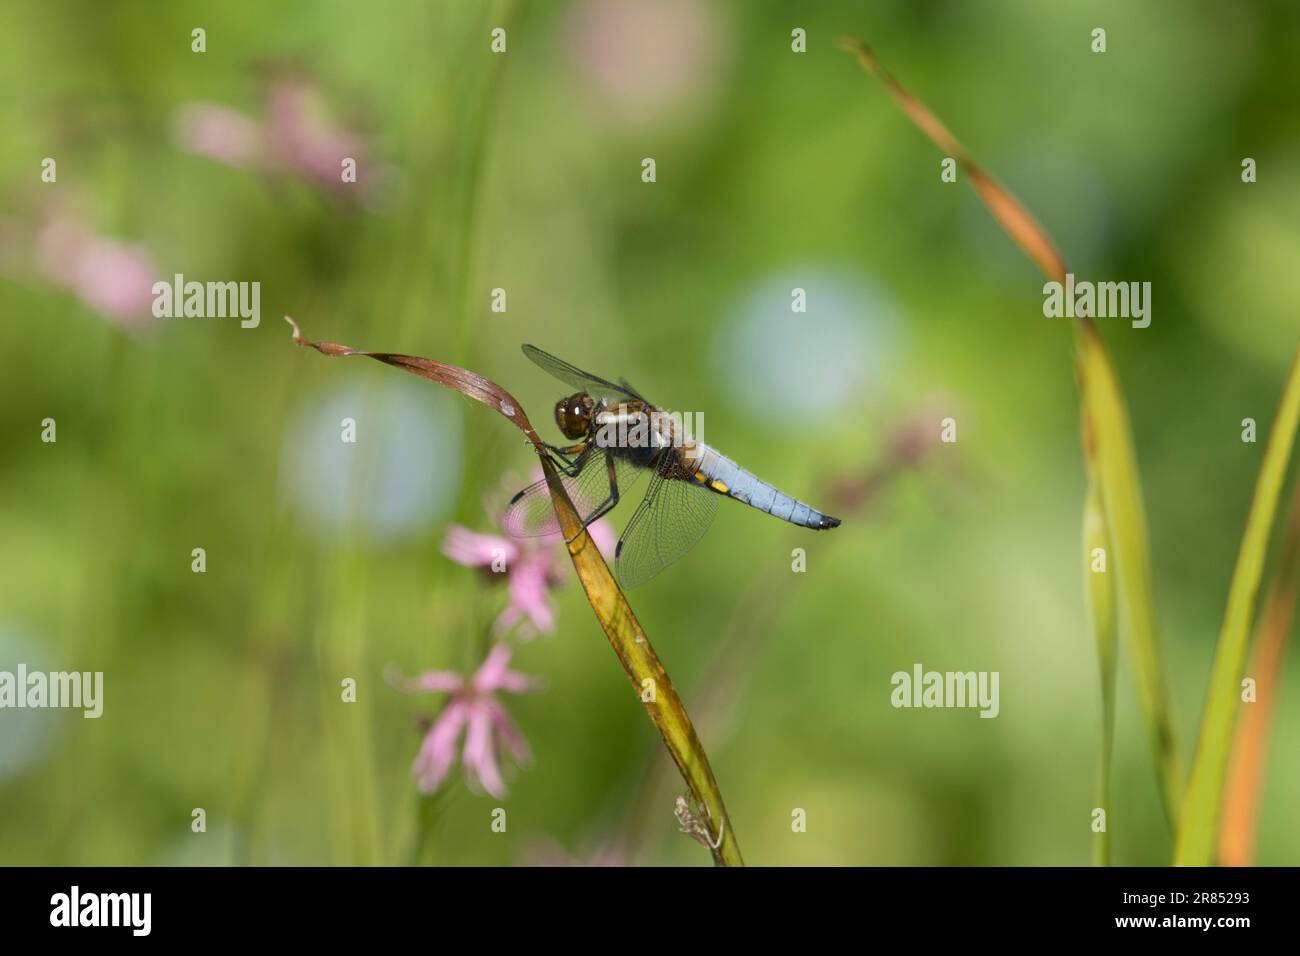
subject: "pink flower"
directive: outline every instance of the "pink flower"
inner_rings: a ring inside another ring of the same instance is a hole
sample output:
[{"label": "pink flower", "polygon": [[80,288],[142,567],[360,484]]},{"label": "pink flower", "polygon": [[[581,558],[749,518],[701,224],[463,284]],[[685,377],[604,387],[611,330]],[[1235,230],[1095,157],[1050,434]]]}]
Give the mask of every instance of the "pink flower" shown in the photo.
[{"label": "pink flower", "polygon": [[119,325],[129,326],[150,320],[154,283],[159,270],[143,246],[124,243],[97,235],[76,221],[60,218],[51,221],[41,228],[35,239],[36,264],[49,279],[72,292],[88,306]]},{"label": "pink flower", "polygon": [[[555,615],[550,594],[564,582],[566,562],[556,544],[561,540],[558,534],[535,538],[516,539],[496,534],[482,534],[453,523],[448,529],[441,549],[452,560],[464,566],[486,568],[507,578],[508,601],[495,623],[496,632],[501,633],[519,624],[519,637],[530,639],[540,633],[552,633],[555,628]],[[606,557],[612,553],[616,539],[610,526],[602,519],[591,524],[588,530],[597,546]]]},{"label": "pink flower", "polygon": [[430,794],[440,786],[454,762],[458,743],[464,731],[461,761],[467,785],[475,792],[484,791],[499,799],[506,795],[506,787],[501,770],[501,757],[507,750],[519,766],[531,761],[531,753],[523,736],[495,696],[496,692],[524,693],[536,689],[535,679],[507,668],[513,651],[506,645],[497,643],[470,679],[450,671],[429,671],[402,683],[403,688],[411,692],[447,693],[452,697],[427,732],[412,769],[419,790]]},{"label": "pink flower", "polygon": [[603,107],[610,120],[633,131],[674,118],[686,118],[714,102],[729,63],[732,30],[717,12],[716,5],[700,0],[659,0],[651,5],[637,0],[585,0],[570,7],[565,31],[572,59],[580,74],[584,91]]},{"label": "pink flower", "polygon": [[526,848],[520,861],[520,865],[530,867],[582,867],[605,868],[629,866],[630,855],[626,847],[619,840],[609,840],[601,842],[589,842],[581,845],[579,849],[572,853],[557,841],[546,839],[535,842]]},{"label": "pink flower", "polygon": [[266,137],[272,149],[284,164],[304,178],[331,189],[342,185],[341,172],[343,159],[351,158],[363,172],[366,146],[354,135],[329,121],[314,87],[304,81],[284,80],[272,86],[268,99]]},{"label": "pink flower", "polygon": [[[272,81],[266,91],[263,120],[217,104],[198,101],[185,107],[176,116],[176,139],[183,149],[240,169],[286,171],[320,187],[341,193],[359,189],[361,198],[368,199],[373,187],[391,173],[387,166],[371,158],[369,146],[361,137],[333,122],[324,104],[324,98],[316,84],[305,78],[284,75]],[[355,162],[355,182],[344,179],[344,160]]]},{"label": "pink flower", "polygon": [[200,102],[185,106],[177,116],[176,134],[179,145],[191,152],[234,167],[250,168],[256,165],[258,152],[263,148],[261,125],[254,119],[236,111],[214,103]]}]

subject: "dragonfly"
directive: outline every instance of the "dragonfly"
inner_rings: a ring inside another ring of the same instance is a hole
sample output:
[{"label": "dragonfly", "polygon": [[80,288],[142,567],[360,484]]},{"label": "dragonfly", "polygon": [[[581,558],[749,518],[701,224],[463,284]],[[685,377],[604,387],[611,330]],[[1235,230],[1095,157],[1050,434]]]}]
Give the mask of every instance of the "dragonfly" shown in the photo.
[{"label": "dragonfly", "polygon": [[[615,559],[617,579],[625,589],[644,584],[691,550],[708,530],[720,501],[727,497],[798,526],[816,530],[834,529],[841,523],[756,477],[724,454],[686,433],[679,419],[648,400],[623,378],[616,383],[586,372],[534,346],[523,345],[523,353],[540,368],[577,391],[558,400],[553,411],[556,425],[571,445],[545,445],[584,528],[607,514],[632,492],[642,477],[649,475],[649,484],[618,542]],[[555,534],[561,529],[544,478],[519,491],[508,504],[502,524],[515,538]]]}]

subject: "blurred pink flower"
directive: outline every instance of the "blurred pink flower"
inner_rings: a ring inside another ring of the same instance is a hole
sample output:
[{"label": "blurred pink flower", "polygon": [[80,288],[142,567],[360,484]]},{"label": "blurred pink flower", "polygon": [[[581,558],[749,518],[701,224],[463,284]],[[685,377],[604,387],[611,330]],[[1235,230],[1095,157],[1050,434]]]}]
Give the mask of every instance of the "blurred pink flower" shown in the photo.
[{"label": "blurred pink flower", "polygon": [[[389,170],[369,159],[370,147],[358,136],[331,121],[318,86],[305,78],[284,76],[272,81],[266,95],[265,118],[260,120],[218,104],[199,102],[184,107],[177,115],[176,136],[179,145],[191,152],[237,168],[287,171],[320,187],[339,191],[360,189],[366,194]],[[355,161],[356,182],[343,180],[343,160]]]},{"label": "blurred pink flower", "polygon": [[259,151],[263,148],[261,123],[237,111],[214,103],[199,102],[183,107],[177,117],[177,138],[180,145],[188,151],[231,166],[249,168],[257,164]]},{"label": "blurred pink flower", "polygon": [[268,99],[266,130],[268,143],[281,162],[304,178],[330,188],[345,185],[341,178],[342,161],[347,158],[354,160],[361,171],[366,148],[357,137],[327,120],[318,94],[312,86],[301,80],[284,80],[272,85]]},{"label": "blurred pink flower", "polygon": [[506,795],[506,787],[501,770],[501,757],[508,751],[515,763],[522,766],[531,760],[531,752],[523,736],[495,696],[496,692],[523,693],[537,689],[536,679],[508,669],[512,651],[506,644],[496,644],[478,669],[470,678],[448,671],[429,671],[409,680],[400,681],[399,686],[409,692],[449,693],[450,700],[428,730],[412,768],[419,790],[431,794],[440,786],[455,760],[457,746],[463,730],[462,767],[467,784],[475,792],[484,791],[499,799]]},{"label": "blurred pink flower", "polygon": [[[550,594],[564,582],[566,563],[556,545],[561,539],[558,534],[534,538],[517,539],[498,534],[484,534],[453,524],[448,528],[442,547],[443,553],[462,566],[486,568],[506,576],[509,600],[494,625],[499,634],[518,624],[520,638],[530,639],[540,633],[553,633],[555,626],[555,615]],[[601,519],[589,525],[588,530],[600,551],[608,557],[613,553],[616,538],[608,523]]]},{"label": "blurred pink flower", "polygon": [[629,866],[629,853],[619,840],[612,840],[583,845],[576,851],[571,853],[557,841],[546,838],[527,847],[521,857],[520,865],[530,867],[585,867],[600,868]]},{"label": "blurred pink flower", "polygon": [[97,235],[78,222],[65,218],[55,218],[41,227],[35,239],[36,265],[47,278],[72,292],[91,308],[120,325],[129,326],[148,321],[152,317],[153,286],[158,274],[157,266],[143,246],[124,243]]},{"label": "blurred pink flower", "polygon": [[598,97],[614,121],[633,128],[654,124],[683,111],[696,111],[713,100],[730,57],[728,51],[731,28],[714,5],[704,0],[658,0],[654,4],[635,0],[583,0],[570,8],[568,30],[573,60],[584,76],[586,90]]}]

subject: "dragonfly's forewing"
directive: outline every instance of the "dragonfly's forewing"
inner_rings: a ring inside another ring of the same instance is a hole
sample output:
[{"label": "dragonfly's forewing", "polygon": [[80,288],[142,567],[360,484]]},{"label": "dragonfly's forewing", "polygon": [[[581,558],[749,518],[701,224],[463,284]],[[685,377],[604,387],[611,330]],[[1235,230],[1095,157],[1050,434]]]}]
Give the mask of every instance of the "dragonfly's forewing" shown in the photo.
[{"label": "dragonfly's forewing", "polygon": [[666,477],[664,472],[669,470],[665,457],[665,467],[653,474],[644,499],[629,522],[619,542],[616,565],[618,579],[624,588],[634,588],[654,577],[693,548],[708,530],[722,496],[693,481]]},{"label": "dragonfly's forewing", "polygon": [[[561,473],[560,479],[585,526],[611,495],[606,451],[594,446],[584,450],[574,464],[581,467],[575,478]],[[505,512],[502,526],[514,537],[534,537],[558,533],[560,529],[546,480],[543,478],[522,490],[512,499]],[[616,486],[621,497],[629,493],[646,470],[616,456],[613,460]]]},{"label": "dragonfly's forewing", "polygon": [[586,372],[558,358],[531,345],[525,345],[521,348],[527,357],[550,375],[596,398],[633,399],[639,397],[627,388]]}]

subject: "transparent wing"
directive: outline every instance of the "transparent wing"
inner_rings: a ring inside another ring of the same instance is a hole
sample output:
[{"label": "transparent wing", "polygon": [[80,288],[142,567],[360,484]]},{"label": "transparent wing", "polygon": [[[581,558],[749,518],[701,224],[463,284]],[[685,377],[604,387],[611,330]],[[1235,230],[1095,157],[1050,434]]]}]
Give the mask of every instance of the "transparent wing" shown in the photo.
[{"label": "transparent wing", "polygon": [[665,457],[664,468],[653,473],[644,499],[628,524],[620,540],[616,557],[617,576],[624,589],[634,588],[654,577],[693,548],[706,532],[716,512],[721,495],[691,481],[664,477],[669,463]]},{"label": "transparent wing", "polygon": [[627,393],[639,399],[647,404],[651,404],[643,395],[636,390],[626,378],[619,378],[619,386]]},{"label": "transparent wing", "polygon": [[[558,533],[560,529],[545,478],[521,490],[508,505],[503,518],[503,527],[513,537],[535,537]],[[560,474],[561,480],[585,526],[610,496],[610,481],[606,453],[599,448],[589,447],[574,464],[581,467],[576,477]],[[614,456],[614,479],[621,499],[629,492],[646,469]]]},{"label": "transparent wing", "polygon": [[597,398],[605,397],[621,399],[635,399],[640,397],[626,388],[585,372],[570,364],[531,345],[524,344],[522,348],[523,353],[538,366],[556,378]]}]

